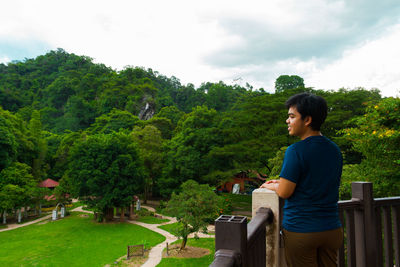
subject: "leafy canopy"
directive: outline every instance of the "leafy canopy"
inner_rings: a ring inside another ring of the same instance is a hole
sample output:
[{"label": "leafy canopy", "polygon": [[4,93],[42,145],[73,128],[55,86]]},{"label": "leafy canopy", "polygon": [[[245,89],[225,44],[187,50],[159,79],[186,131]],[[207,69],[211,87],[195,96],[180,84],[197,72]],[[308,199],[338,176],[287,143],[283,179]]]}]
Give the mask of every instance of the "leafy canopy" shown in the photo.
[{"label": "leafy canopy", "polygon": [[69,166],[67,174],[71,188],[73,194],[78,197],[101,213],[105,212],[107,208],[128,206],[131,203],[133,195],[140,193],[143,189],[143,163],[139,156],[137,145],[133,141],[131,137],[127,134],[121,133],[112,133],[110,134],[99,134],[87,137],[76,141],[70,151]]},{"label": "leafy canopy", "polygon": [[180,226],[175,233],[177,236],[183,239],[181,249],[185,248],[187,240],[189,234],[196,233],[200,230],[206,232],[208,223],[207,221],[211,218],[215,217],[218,212],[218,206],[221,199],[213,192],[211,187],[205,184],[199,184],[193,180],[189,180],[181,184],[181,191],[179,194],[173,193],[170,200],[167,205],[167,212],[176,218],[180,224]]}]

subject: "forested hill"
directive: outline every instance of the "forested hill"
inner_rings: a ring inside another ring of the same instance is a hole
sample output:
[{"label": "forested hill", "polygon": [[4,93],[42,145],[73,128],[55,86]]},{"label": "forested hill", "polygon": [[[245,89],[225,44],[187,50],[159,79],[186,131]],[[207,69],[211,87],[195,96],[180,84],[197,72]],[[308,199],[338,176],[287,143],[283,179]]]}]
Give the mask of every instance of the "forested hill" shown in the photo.
[{"label": "forested hill", "polygon": [[44,125],[47,130],[60,133],[66,130],[74,131],[87,128],[94,122],[96,117],[109,113],[112,109],[125,110],[134,115],[141,115],[141,109],[147,106],[154,112],[158,112],[163,106],[175,106],[183,112],[189,112],[198,105],[205,105],[218,111],[226,110],[242,95],[246,94],[246,89],[239,86],[229,86],[222,83],[205,83],[196,90],[192,84],[182,85],[178,79],[174,77],[168,78],[153,70],[136,67],[127,67],[123,70],[118,72],[102,64],[94,64],[91,58],[67,53],[63,49],[59,49],[33,59],[27,59],[22,62],[15,62],[5,65],[0,63],[0,104],[4,109],[14,112],[18,112],[23,118],[28,120],[33,109],[40,110]]},{"label": "forested hill", "polygon": [[360,88],[331,91],[305,88],[303,79],[298,76],[283,75],[276,78],[275,93],[267,93],[263,89],[253,90],[251,86],[227,85],[222,82],[216,83],[205,82],[198,89],[191,84],[182,85],[176,77],[167,77],[153,70],[136,67],[127,67],[120,71],[116,71],[102,64],[96,64],[88,57],[74,55],[59,49],[36,58],[0,65],[0,196],[22,195],[16,186],[22,187],[20,181],[33,179],[37,182],[46,178],[51,178],[61,182],[60,188],[76,195],[93,192],[86,188],[80,193],[73,185],[73,177],[100,179],[102,182],[91,182],[90,185],[107,184],[110,177],[121,178],[137,171],[137,177],[145,178],[126,194],[139,193],[168,195],[187,179],[216,186],[240,172],[244,172],[251,176],[273,177],[279,173],[285,147],[298,140],[288,136],[286,123],[287,113],[284,104],[288,97],[296,93],[307,91],[325,97],[329,107],[329,114],[322,130],[323,134],[332,139],[339,145],[343,153],[345,162],[341,195],[345,197],[350,190],[348,186],[351,180],[366,180],[377,181],[380,197],[400,191],[399,147],[400,103],[398,98],[382,98],[378,90],[367,90]]}]

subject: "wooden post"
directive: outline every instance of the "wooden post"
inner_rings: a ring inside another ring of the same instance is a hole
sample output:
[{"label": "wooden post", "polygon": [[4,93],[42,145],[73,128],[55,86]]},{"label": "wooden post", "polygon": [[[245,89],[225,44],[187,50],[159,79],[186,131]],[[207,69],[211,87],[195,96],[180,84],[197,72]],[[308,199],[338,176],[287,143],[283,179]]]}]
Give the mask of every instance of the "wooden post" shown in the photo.
[{"label": "wooden post", "polygon": [[376,247],[376,221],[374,204],[372,183],[368,182],[352,182],[352,200],[360,200],[362,203],[362,208],[356,209],[354,213],[355,228],[356,258],[357,266],[364,267],[373,267],[378,266]]},{"label": "wooden post", "polygon": [[222,250],[223,251],[232,251],[237,252],[240,256],[240,260],[239,267],[246,263],[247,235],[247,218],[243,216],[239,216],[221,215],[215,222],[215,250],[216,252],[215,257],[218,253],[223,254]]}]

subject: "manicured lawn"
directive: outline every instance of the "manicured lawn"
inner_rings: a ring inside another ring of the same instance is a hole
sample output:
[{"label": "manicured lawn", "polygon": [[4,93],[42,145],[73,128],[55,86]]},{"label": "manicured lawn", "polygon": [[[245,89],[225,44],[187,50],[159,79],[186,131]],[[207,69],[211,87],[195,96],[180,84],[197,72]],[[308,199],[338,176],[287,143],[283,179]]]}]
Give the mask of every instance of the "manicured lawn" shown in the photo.
[{"label": "manicured lawn", "polygon": [[176,222],[174,223],[163,225],[157,227],[160,228],[172,234],[174,234],[174,229],[177,228],[177,227],[179,223],[180,222]]},{"label": "manicured lawn", "polygon": [[250,195],[235,194],[227,193],[221,193],[221,196],[225,196],[223,197],[228,198],[231,200],[232,206],[234,211],[247,211],[251,212],[252,208],[252,196]]},{"label": "manicured lawn", "polygon": [[72,215],[58,221],[32,225],[5,232],[0,232],[0,261],[2,266],[103,266],[114,261],[125,254],[127,245],[133,245],[148,242],[151,247],[165,240],[164,236],[139,226],[127,223],[112,223],[102,224],[94,222],[91,214],[87,217],[81,217],[82,213],[73,212]]},{"label": "manicured lawn", "polygon": [[67,209],[70,210],[71,210],[77,207],[85,205],[82,203],[84,202],[78,201],[73,203],[72,203],[68,205],[67,204]]},{"label": "manicured lawn", "polygon": [[167,219],[165,219],[157,218],[153,216],[141,216],[137,219],[136,219],[137,221],[149,224],[159,224],[170,221]]},{"label": "manicured lawn", "polygon": [[[211,238],[202,238],[198,239],[188,239],[187,246],[200,247],[205,248],[210,250],[210,254],[200,258],[163,258],[161,262],[156,267],[168,267],[172,266],[177,267],[202,267],[209,266],[212,262],[214,258],[215,248],[215,239]],[[180,243],[181,241],[180,239],[174,243]]]}]

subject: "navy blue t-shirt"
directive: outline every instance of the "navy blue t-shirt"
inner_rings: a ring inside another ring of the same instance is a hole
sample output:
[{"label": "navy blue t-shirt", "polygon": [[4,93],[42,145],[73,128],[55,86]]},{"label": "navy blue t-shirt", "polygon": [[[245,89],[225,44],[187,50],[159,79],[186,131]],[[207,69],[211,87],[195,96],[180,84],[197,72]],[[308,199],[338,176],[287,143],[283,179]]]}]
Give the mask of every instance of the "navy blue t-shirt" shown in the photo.
[{"label": "navy blue t-shirt", "polygon": [[283,228],[289,231],[303,233],[318,232],[336,229],[342,226],[338,214],[338,204],[340,180],[342,172],[342,166],[343,162],[341,152],[337,145],[327,138],[323,136],[312,136],[291,145],[286,150],[281,172],[279,176],[297,184],[293,194],[285,201],[283,217]]}]

